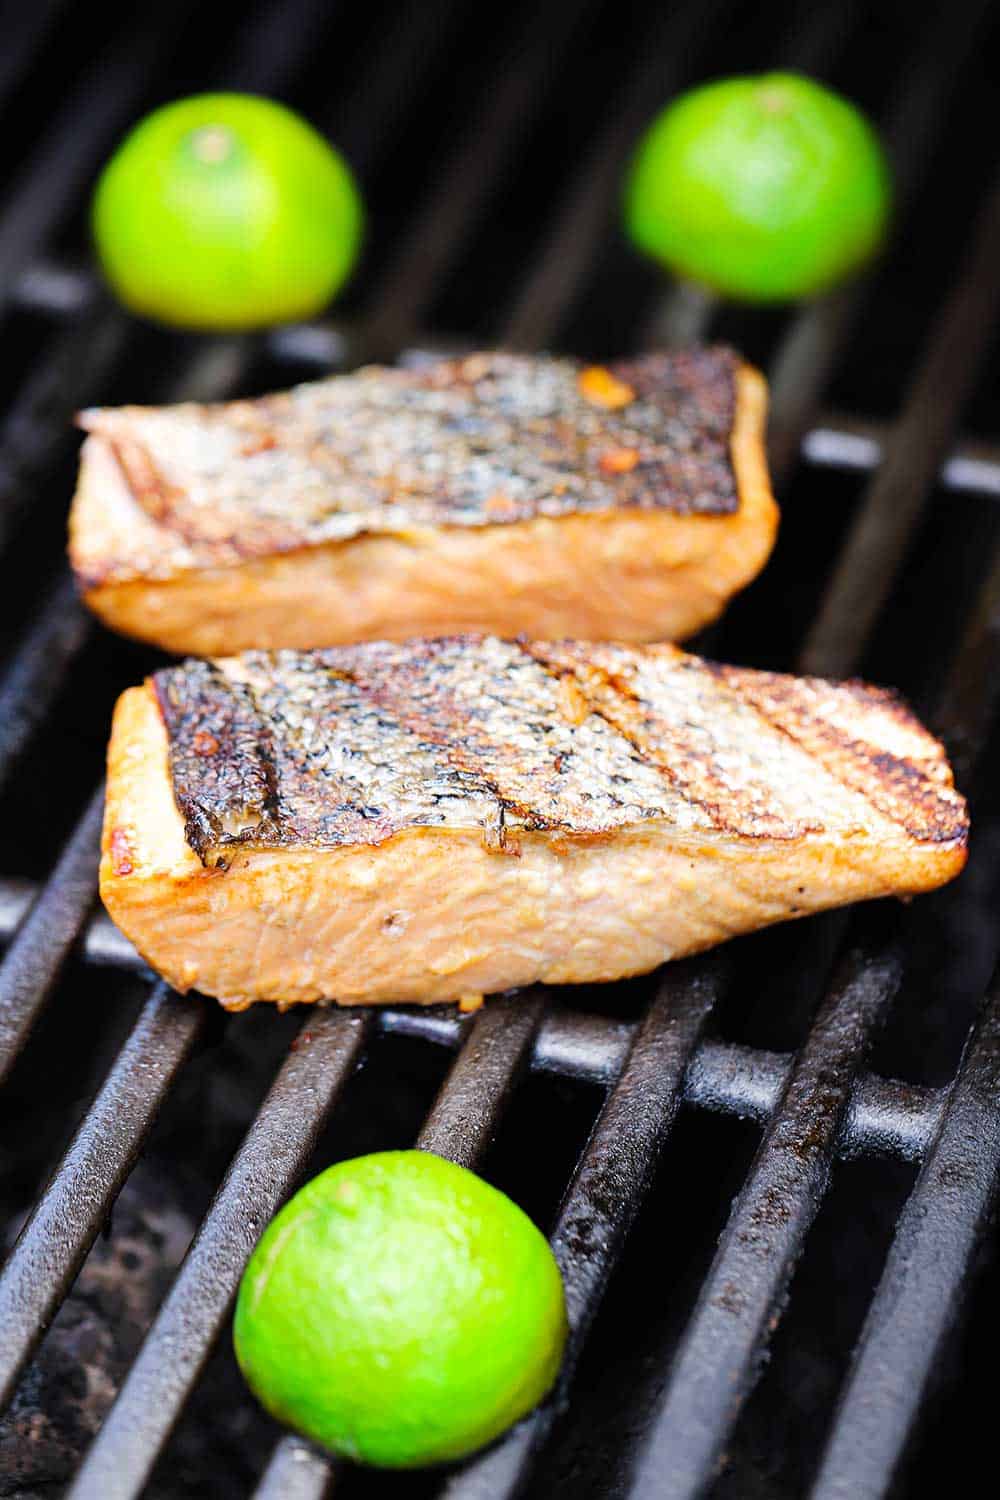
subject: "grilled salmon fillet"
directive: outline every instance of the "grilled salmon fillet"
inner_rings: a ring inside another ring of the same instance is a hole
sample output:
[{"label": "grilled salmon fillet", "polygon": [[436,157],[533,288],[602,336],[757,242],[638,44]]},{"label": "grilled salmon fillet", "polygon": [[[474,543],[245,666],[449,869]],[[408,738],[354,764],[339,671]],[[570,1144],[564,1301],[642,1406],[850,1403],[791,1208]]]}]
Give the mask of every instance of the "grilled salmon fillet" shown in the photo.
[{"label": "grilled salmon fillet", "polygon": [[718,666],[666,645],[529,642],[467,636],[187,662],[160,672],[118,700],[111,739],[100,890],[107,910],[151,964],[181,990],[195,986],[237,1009],[253,1001],[440,1002],[540,981],[559,983],[617,980],[764,925],[862,898],[925,891],[953,878],[966,859],[967,816],[941,747],[890,692],[872,687]]},{"label": "grilled salmon fillet", "polygon": [[70,557],[84,600],[112,628],[180,653],[226,654],[247,648],[308,647],[470,630],[646,640],[683,638],[716,617],[732,594],[756,576],[772,549],[777,523],[764,454],[766,383],[731,352],[722,348],[653,355],[603,368],[550,357],[480,354],[412,370],[373,367],[268,397],[217,405],[90,410],[78,419],[88,433],[70,520]]}]

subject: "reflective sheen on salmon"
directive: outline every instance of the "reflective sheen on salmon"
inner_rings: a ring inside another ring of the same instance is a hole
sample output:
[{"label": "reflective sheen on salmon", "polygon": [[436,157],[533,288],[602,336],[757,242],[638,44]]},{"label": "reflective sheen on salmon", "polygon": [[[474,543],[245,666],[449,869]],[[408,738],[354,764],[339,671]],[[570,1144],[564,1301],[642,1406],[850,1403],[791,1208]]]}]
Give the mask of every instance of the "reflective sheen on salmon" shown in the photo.
[{"label": "reflective sheen on salmon", "polygon": [[772,922],[862,898],[927,891],[957,875],[965,860],[968,817],[941,747],[892,693],[855,682],[833,683],[715,665],[665,645],[521,641],[465,636],[187,662],[124,694],[117,707],[111,744],[101,889],[110,914],[152,964],[179,988],[197,987],[236,1008],[255,1000],[357,1003],[460,1000],[536,981],[560,983],[618,979]]}]

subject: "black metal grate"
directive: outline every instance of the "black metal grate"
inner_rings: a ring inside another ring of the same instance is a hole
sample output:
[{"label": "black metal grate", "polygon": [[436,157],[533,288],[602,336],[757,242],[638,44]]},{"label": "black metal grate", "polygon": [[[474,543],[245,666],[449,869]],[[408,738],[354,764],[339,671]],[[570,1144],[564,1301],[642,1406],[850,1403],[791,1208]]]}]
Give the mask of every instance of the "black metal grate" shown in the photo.
[{"label": "black metal grate", "polygon": [[[196,77],[186,56],[195,8],[177,5],[88,39],[85,63],[0,198],[0,279],[18,370],[0,426],[0,541],[7,592],[0,616],[19,637],[0,680],[0,786],[16,837],[19,794],[60,775],[67,698],[88,717],[78,759],[102,736],[110,696],[146,665],[139,653],[106,643],[79,608],[59,558],[72,409],[111,396],[200,399],[483,332],[447,324],[447,311],[477,297],[491,338],[525,347],[596,339],[627,309],[630,343],[677,341],[721,328],[766,361],[773,385],[772,461],[791,539],[771,574],[712,635],[711,649],[739,659],[746,645],[791,666],[796,589],[820,601],[797,661],[838,675],[858,669],[882,634],[915,636],[898,660],[925,709],[935,699],[967,789],[978,786],[995,706],[1000,624],[1000,530],[989,519],[950,541],[978,579],[958,638],[925,651],[914,590],[943,505],[1000,494],[1000,450],[953,440],[967,404],[982,387],[1000,295],[1000,189],[990,188],[970,233],[955,212],[926,242],[931,266],[920,302],[901,311],[922,328],[918,361],[878,310],[929,202],[970,202],[940,179],[970,142],[960,100],[983,74],[987,6],[956,5],[900,50],[913,17],[856,6],[783,8],[743,30],[726,0],[692,6],[532,5],[494,17],[485,49],[460,5],[353,8],[276,2],[245,15],[223,4],[202,38]],[[487,1452],[418,1493],[493,1500],[529,1489],[556,1446],[573,1445],[574,1376],[600,1302],[681,1109],[756,1120],[764,1132],[698,1293],[604,1490],[571,1483],[559,1493],[694,1497],[718,1482],[793,1286],[795,1270],[840,1158],[919,1163],[833,1412],[823,1411],[804,1489],[823,1499],[885,1495],[904,1456],[993,1206],[1000,1158],[1000,988],[989,989],[957,1068],[926,1082],[900,1082],[864,1069],[879,1026],[900,1026],[897,993],[937,929],[920,906],[833,916],[772,940],[763,976],[747,944],[657,975],[637,1017],[626,1008],[636,988],[582,997],[537,991],[492,1003],[473,1020],[448,1011],[310,1012],[228,1170],[70,1493],[80,1500],[124,1500],[145,1488],[224,1326],[241,1271],[268,1219],[299,1180],[362,1060],[401,1034],[456,1053],[418,1143],[468,1165],[482,1160],[530,1072],[600,1089],[602,1102],[552,1223],[552,1240],[565,1276],[572,1329],[562,1393]],[[348,150],[373,198],[373,264],[335,323],[281,330],[266,339],[184,340],[150,332],[110,308],[82,265],[79,212],[99,157],[134,112],[181,86],[247,87],[300,101]],[[735,315],[682,288],[665,294],[616,245],[613,227],[621,161],[642,121],[675,88],[728,67],[773,65],[776,57],[859,89],[879,112],[898,161],[900,249],[875,280],[795,314]],[[101,794],[72,796],[85,809],[67,842],[0,883],[0,1081],[9,1079],[44,1008],[72,1005],[79,952],[101,975],[130,971],[148,991],[133,1026],[0,1273],[0,1396],[9,1401],[193,1053],[220,1021],[204,1002],[170,995],[94,907]],[[800,967],[810,1025],[783,1050],[725,1034],[749,982],[781,985]],[[52,2],[9,20],[0,97],[29,121],[46,66],[46,42],[70,9]],[[823,410],[826,391],[859,346],[903,395],[897,415],[839,417]],[[255,1493],[300,1500],[328,1493],[334,1467],[296,1438],[281,1438]],[[975,937],[978,976],[1000,946],[983,893],[998,874],[988,848],[975,877],[944,897]],[[852,514],[849,526],[815,523],[836,561],[818,562],[804,509],[823,479]],[[508,222],[519,189],[531,202],[551,165],[548,142],[579,134],[581,149],[561,158],[540,223]]]}]

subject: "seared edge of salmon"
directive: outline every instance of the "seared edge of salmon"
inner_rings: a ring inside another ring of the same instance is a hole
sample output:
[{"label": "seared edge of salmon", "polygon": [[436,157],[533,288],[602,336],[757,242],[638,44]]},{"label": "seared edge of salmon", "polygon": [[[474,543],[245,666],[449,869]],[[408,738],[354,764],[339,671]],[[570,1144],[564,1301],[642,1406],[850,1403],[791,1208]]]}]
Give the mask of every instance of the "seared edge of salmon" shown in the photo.
[{"label": "seared edge of salmon", "polygon": [[369,534],[224,566],[186,565],[176,571],[175,539],[137,503],[106,440],[93,435],[84,443],[79,483],[70,518],[70,557],[88,605],[113,628],[180,653],[227,654],[253,647],[311,647],[353,640],[393,639],[477,629],[501,633],[639,640],[684,638],[718,616],[732,594],[757,575],[773,548],[779,514],[771,493],[765,453],[766,384],[757,371],[739,365],[730,446],[731,464],[739,499],[738,509],[724,514],[679,514],[663,509],[624,508],[467,526],[412,527],[399,535]]},{"label": "seared edge of salmon", "polygon": [[[878,689],[718,668],[666,646],[640,650],[604,644],[440,641],[335,651],[182,666],[121,697],[111,738],[101,888],[109,912],[155,967],[180,988],[197,986],[231,1004],[335,999],[345,1003],[449,1000],[540,980],[557,983],[621,978],[759,926],[865,897],[926,891],[957,875],[966,858],[967,815],[940,747],[898,699]],[[258,734],[270,733],[262,769]]]}]

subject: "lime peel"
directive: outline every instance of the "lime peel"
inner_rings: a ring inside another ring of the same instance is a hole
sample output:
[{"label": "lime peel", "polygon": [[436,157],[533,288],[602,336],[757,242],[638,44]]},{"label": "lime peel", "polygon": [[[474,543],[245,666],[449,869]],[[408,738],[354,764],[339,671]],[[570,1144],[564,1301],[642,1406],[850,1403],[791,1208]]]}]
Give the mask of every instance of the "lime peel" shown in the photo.
[{"label": "lime peel", "polygon": [[705,84],[676,98],[655,120],[641,140],[628,173],[625,197],[625,226],[636,245],[674,273],[724,295],[752,302],[773,302],[817,295],[860,269],[883,244],[889,220],[891,193],[889,168],[880,143],[864,117],[849,101],[810,79],[792,72],[740,77]]},{"label": "lime peel", "polygon": [[336,151],[302,118],[279,103],[256,95],[204,94],[176,101],[151,113],[130,132],[105,167],[95,189],[91,211],[93,236],[103,273],[123,303],[137,313],[175,326],[223,331],[255,328],[314,316],[322,311],[350,274],[359,252],[363,225],[362,201],[350,170]]},{"label": "lime peel", "polygon": [[198,159],[209,164],[220,163],[235,152],[235,140],[231,131],[222,125],[206,125],[195,130],[190,137],[191,150]]},{"label": "lime peel", "polygon": [[457,1459],[485,1444],[531,1409],[549,1391],[558,1371],[568,1327],[559,1269],[543,1236],[516,1204],[470,1172],[425,1151],[379,1153],[333,1166],[304,1187],[271,1223],[247,1267],[237,1301],[233,1339],[240,1368],[262,1403],[276,1416],[338,1454],[371,1464],[402,1468]]}]

